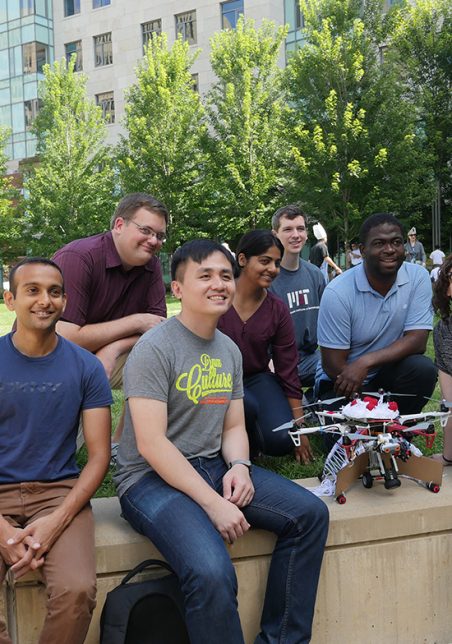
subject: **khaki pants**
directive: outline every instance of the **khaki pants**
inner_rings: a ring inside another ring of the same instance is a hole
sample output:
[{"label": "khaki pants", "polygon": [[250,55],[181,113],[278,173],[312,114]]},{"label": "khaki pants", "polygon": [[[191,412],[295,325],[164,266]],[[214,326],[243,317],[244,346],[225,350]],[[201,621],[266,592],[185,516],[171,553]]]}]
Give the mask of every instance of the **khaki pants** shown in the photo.
[{"label": "khaki pants", "polygon": [[[47,590],[47,612],[39,640],[39,644],[83,644],[87,633],[96,601],[96,572],[94,542],[94,522],[91,509],[89,505],[82,509],[56,541],[45,557],[45,562],[39,570]],[[32,482],[0,485],[0,512],[10,524],[16,527],[25,527],[36,519],[49,514],[58,507],[76,483],[76,478],[49,483]],[[11,644],[2,615],[0,621],[0,644]],[[4,580],[7,569],[4,561],[0,556],[0,584]]]}]

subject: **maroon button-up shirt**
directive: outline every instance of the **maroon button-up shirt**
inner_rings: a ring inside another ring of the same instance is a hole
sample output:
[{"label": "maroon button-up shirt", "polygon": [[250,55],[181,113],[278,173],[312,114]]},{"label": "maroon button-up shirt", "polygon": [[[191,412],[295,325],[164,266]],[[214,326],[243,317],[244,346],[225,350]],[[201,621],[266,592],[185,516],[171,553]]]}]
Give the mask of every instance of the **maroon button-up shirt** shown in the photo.
[{"label": "maroon button-up shirt", "polygon": [[298,356],[293,323],[287,305],[269,291],[266,298],[252,316],[244,323],[233,306],[219,320],[218,329],[230,337],[237,345],[242,353],[244,377],[263,372],[270,371],[268,365],[270,357],[272,357],[276,375],[287,397],[298,399],[302,398],[301,386],[297,370]]},{"label": "maroon button-up shirt", "polygon": [[53,258],[63,272],[67,299],[67,304],[62,320],[81,326],[114,320],[136,313],[150,313],[166,317],[165,289],[159,260],[155,256],[144,266],[135,267],[128,271],[124,270],[110,231],[93,236],[73,241],[56,252]]}]

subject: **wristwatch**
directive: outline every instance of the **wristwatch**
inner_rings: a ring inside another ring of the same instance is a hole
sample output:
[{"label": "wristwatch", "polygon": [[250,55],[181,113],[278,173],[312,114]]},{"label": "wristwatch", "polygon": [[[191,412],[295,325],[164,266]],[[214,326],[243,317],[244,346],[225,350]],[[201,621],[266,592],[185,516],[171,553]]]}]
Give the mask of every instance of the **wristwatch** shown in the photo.
[{"label": "wristwatch", "polygon": [[237,459],[230,462],[229,463],[229,469],[231,469],[234,465],[239,464],[245,465],[249,470],[249,471],[251,475],[252,468],[252,464],[250,460],[244,459]]}]

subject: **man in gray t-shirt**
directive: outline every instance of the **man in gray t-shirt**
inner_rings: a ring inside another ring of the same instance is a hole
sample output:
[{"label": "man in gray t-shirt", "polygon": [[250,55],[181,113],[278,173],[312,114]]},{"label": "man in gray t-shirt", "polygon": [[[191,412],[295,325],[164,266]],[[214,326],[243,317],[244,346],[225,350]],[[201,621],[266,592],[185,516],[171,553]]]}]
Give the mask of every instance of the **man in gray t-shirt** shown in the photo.
[{"label": "man in gray t-shirt", "polygon": [[186,243],[173,254],[172,267],[172,291],[181,301],[182,309],[179,315],[145,334],[136,344],[128,360],[124,374],[127,409],[124,433],[118,455],[119,468],[115,478],[124,516],[136,530],[150,538],[177,573],[185,599],[185,618],[191,642],[199,644],[220,641],[224,644],[242,644],[243,638],[237,608],[237,580],[224,540],[232,544],[251,527],[271,530],[278,536],[269,576],[258,642],[279,641],[309,642],[319,575],[328,526],[328,511],[321,500],[291,481],[259,467],[253,467],[252,479],[248,441],[244,423],[241,355],[233,342],[216,329],[218,319],[230,306],[235,292],[234,261],[230,253],[218,243],[206,239]]},{"label": "man in gray t-shirt", "polygon": [[297,205],[289,205],[279,209],[272,217],[272,229],[284,246],[284,254],[281,262],[280,273],[273,282],[269,290],[275,294],[287,304],[295,327],[297,346],[299,355],[298,370],[302,385],[312,387],[314,383],[317,365],[320,356],[317,346],[317,322],[320,302],[325,286],[323,275],[318,267],[301,259],[300,254],[306,242],[308,235],[305,215]]}]

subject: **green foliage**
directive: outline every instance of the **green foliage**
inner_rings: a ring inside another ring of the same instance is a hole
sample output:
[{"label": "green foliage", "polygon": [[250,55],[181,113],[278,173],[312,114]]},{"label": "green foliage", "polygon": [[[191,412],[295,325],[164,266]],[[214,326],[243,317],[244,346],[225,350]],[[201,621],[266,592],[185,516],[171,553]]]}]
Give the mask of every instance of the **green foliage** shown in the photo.
[{"label": "green foliage", "polygon": [[423,151],[416,125],[416,113],[404,96],[404,86],[399,80],[394,65],[379,63],[376,43],[388,30],[389,19],[385,22],[381,10],[381,3],[374,0],[363,4],[357,0],[301,0],[306,23],[306,45],[292,56],[287,67],[286,79],[291,107],[288,123],[293,161],[288,169],[287,193],[294,200],[302,201],[309,212],[326,221],[347,240],[354,236],[364,217],[378,210],[389,210],[402,215],[421,207],[431,197],[431,174],[428,167],[429,158]]},{"label": "green foliage", "polygon": [[440,189],[443,212],[443,222],[452,234],[452,221],[450,205],[452,198],[452,178],[450,165],[452,156],[452,6],[449,0],[418,0],[413,3],[405,3],[395,14],[395,27],[390,50],[391,57],[406,82],[406,90],[416,108],[418,120],[425,134],[425,148],[432,157],[433,170]]},{"label": "green foliage", "polygon": [[67,66],[64,59],[44,68],[45,78],[39,89],[42,106],[34,125],[38,143],[39,163],[29,168],[25,186],[29,194],[27,202],[29,245],[32,252],[51,255],[60,247],[73,239],[97,233],[107,228],[114,205],[114,173],[110,152],[105,145],[106,129],[100,108],[86,97],[86,76],[74,72],[75,55]]},{"label": "green foliage", "polygon": [[226,30],[216,33],[211,40],[211,65],[218,79],[207,96],[207,109],[209,117],[209,134],[207,143],[210,156],[208,190],[213,203],[216,235],[224,239],[232,239],[244,231],[257,226],[269,227],[270,216],[281,197],[279,187],[282,181],[281,171],[285,154],[283,117],[286,103],[281,81],[281,73],[277,63],[286,30],[282,27],[276,28],[272,22],[264,21],[259,29],[255,28],[253,21],[240,18],[235,30]]},{"label": "green foliage", "polygon": [[202,151],[201,140],[205,133],[204,111],[199,95],[193,88],[193,82],[190,69],[198,53],[191,54],[189,44],[179,39],[169,49],[166,34],[152,36],[143,59],[136,70],[137,82],[126,92],[125,123],[128,137],[123,137],[118,148],[118,163],[122,192],[144,191],[153,194],[165,203],[171,213],[171,223],[167,247],[170,251],[182,241],[198,235],[203,228],[202,214],[199,204],[206,157]]},{"label": "green foliage", "polygon": [[19,190],[14,187],[12,176],[6,174],[7,169],[6,165],[7,159],[5,152],[5,147],[9,132],[6,128],[0,128],[0,261],[7,263],[16,259],[18,255],[22,254],[24,250],[22,237],[23,215],[23,208],[22,199]]}]

